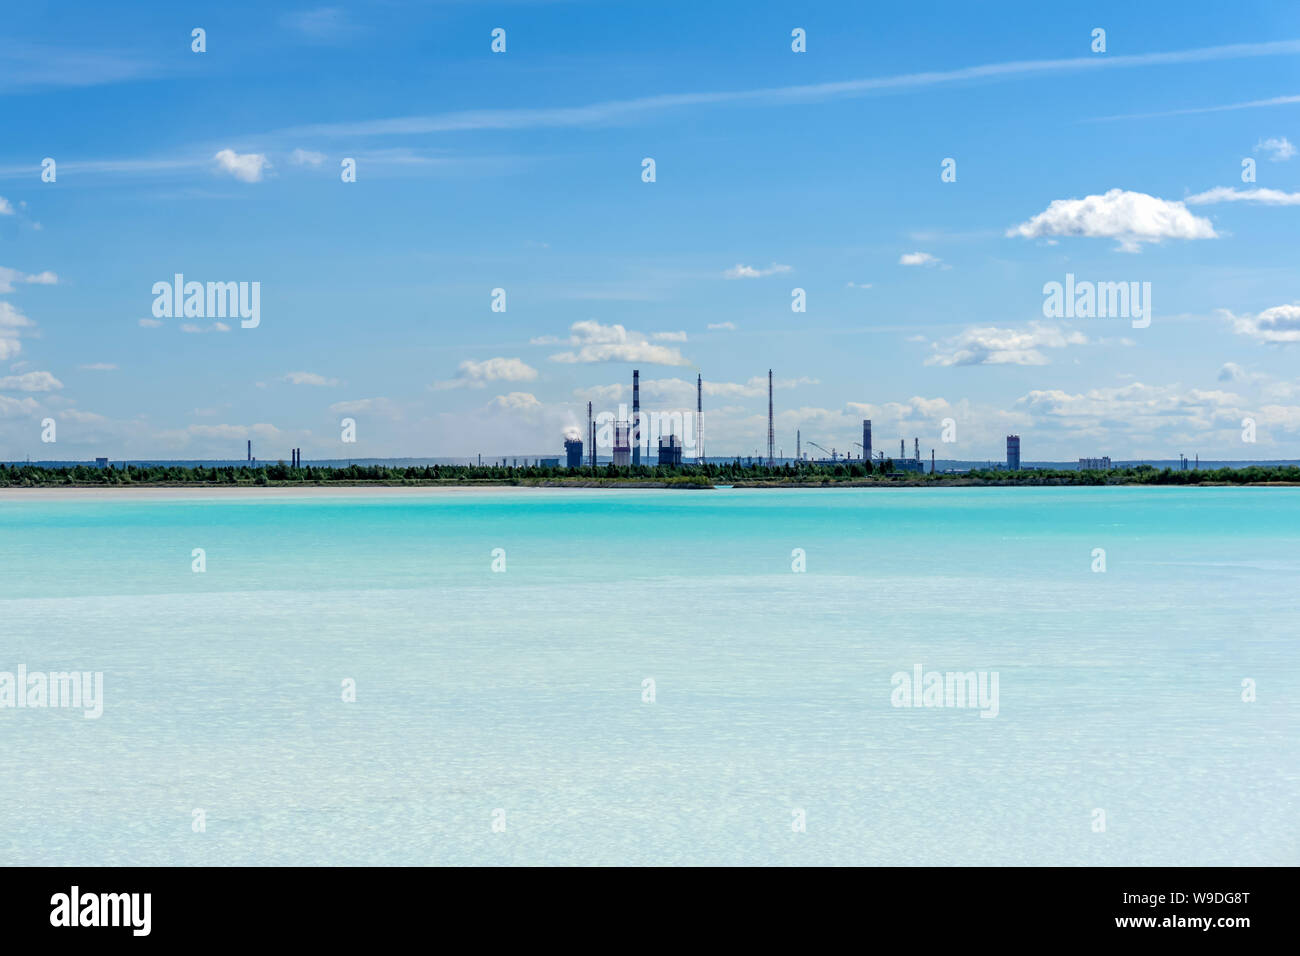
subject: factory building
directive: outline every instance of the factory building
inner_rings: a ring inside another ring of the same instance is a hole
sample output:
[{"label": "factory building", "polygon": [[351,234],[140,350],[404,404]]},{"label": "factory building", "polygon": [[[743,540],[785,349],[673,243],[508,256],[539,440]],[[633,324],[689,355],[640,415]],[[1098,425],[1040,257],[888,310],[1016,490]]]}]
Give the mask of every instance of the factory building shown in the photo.
[{"label": "factory building", "polygon": [[1007,436],[1006,466],[1008,470],[1015,471],[1020,470],[1021,466],[1020,436],[1016,435]]},{"label": "factory building", "polygon": [[871,420],[867,419],[862,421],[862,436],[863,460],[869,463],[872,459],[872,425]]},{"label": "factory building", "polygon": [[674,434],[659,438],[658,447],[658,465],[663,466],[676,467],[681,465],[682,451],[681,441]]},{"label": "factory building", "polygon": [[1080,458],[1078,464],[1079,470],[1108,470],[1112,467],[1111,460],[1108,456],[1097,458]]},{"label": "factory building", "polygon": [[583,452],[584,446],[582,440],[577,438],[566,438],[564,444],[566,455],[566,464],[569,469],[581,468],[583,464]]},{"label": "factory building", "polygon": [[613,427],[614,431],[613,438],[612,463],[615,467],[629,467],[632,462],[630,438],[631,426],[628,421],[614,422]]}]

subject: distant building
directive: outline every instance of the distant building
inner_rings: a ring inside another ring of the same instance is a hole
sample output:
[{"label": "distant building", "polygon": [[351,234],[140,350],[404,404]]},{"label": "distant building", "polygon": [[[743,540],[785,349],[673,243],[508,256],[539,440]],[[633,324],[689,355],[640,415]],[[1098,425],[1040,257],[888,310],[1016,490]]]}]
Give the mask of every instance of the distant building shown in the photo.
[{"label": "distant building", "polygon": [[891,460],[893,467],[891,473],[923,473],[923,464],[919,459],[909,458]]},{"label": "distant building", "polygon": [[676,467],[681,465],[682,451],[681,441],[674,435],[660,437],[658,444],[658,465]]},{"label": "distant building", "polygon": [[109,459],[106,457],[97,457],[95,460],[96,467],[100,468],[104,468],[108,467]]},{"label": "distant building", "polygon": [[1111,467],[1111,460],[1108,456],[1098,458],[1080,458],[1078,464],[1079,470],[1109,470]]},{"label": "distant building", "polygon": [[556,458],[538,458],[536,461],[536,467],[543,468],[558,468],[560,460],[557,456]]},{"label": "distant building", "polygon": [[572,469],[582,467],[583,461],[583,451],[584,447],[583,442],[579,439],[566,439],[564,444],[566,455],[566,463],[568,468]]},{"label": "distant building", "polygon": [[1007,436],[1006,466],[1008,470],[1016,471],[1020,470],[1021,464],[1020,436],[1016,435]]}]

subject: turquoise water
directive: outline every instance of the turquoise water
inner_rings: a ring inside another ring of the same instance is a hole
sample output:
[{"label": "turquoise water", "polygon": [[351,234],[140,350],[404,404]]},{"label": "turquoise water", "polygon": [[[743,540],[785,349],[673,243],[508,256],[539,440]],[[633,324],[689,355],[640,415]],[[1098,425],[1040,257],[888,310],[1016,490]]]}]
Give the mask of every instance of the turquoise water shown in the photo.
[{"label": "turquoise water", "polygon": [[[97,721],[72,710],[0,708],[0,864],[678,864],[1298,864],[1296,809],[1300,772],[1300,489],[983,488],[756,491],[501,491],[323,498],[0,498],[0,671],[103,671],[105,704]],[[985,720],[977,709],[893,707],[891,675],[924,670],[998,673],[998,716]],[[191,571],[192,549],[206,549],[206,573]],[[792,572],[792,549],[804,549],[807,572]],[[1106,572],[1092,572],[1094,548],[1106,549]],[[1256,681],[1258,700],[1243,702],[1242,680]],[[342,701],[342,680],[356,681],[356,702]],[[495,548],[505,549],[505,572],[491,571]],[[203,833],[191,828],[196,807],[207,814]],[[792,828],[795,809],[805,812],[806,833]],[[1094,810],[1105,810],[1105,832],[1094,832]]]}]

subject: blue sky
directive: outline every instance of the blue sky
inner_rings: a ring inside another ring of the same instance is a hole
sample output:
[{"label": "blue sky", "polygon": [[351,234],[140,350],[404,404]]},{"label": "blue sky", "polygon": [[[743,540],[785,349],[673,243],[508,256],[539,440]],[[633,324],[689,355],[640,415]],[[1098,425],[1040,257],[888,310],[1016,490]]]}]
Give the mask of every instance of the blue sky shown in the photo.
[{"label": "blue sky", "polygon": [[[844,450],[872,417],[878,450],[915,435],[944,458],[1001,458],[1006,433],[1020,433],[1025,460],[1123,457],[1294,458],[1300,455],[1300,313],[1295,240],[1300,207],[1300,9],[1293,4],[966,4],[590,3],[374,3],[267,10],[265,4],[32,3],[9,10],[0,61],[0,458],[240,458],[250,436],[260,457],[450,456],[558,453],[564,429],[630,398],[631,369],[639,367],[646,409],[691,409],[697,370],[704,378],[708,454],[749,454],[766,444],[766,369],[775,369],[778,447],[793,453],[795,435]],[[261,322],[255,329],[209,317],[154,319],[152,286],[180,272],[190,281],[260,282]],[[1151,325],[1138,329],[1125,317],[1045,318],[1044,284],[1077,280],[1150,283]],[[341,444],[341,418],[357,420],[357,443]],[[44,419],[56,420],[57,444],[40,442]],[[206,53],[191,51],[193,27],[206,30]],[[807,52],[791,51],[793,28],[806,30]],[[357,182],[341,182],[343,159],[356,160]],[[506,53],[489,49],[496,27],[506,30]],[[1256,444],[1242,442],[1243,418],[1256,422]],[[943,159],[956,160],[956,182],[941,181]],[[494,288],[506,290],[506,312],[491,311]],[[806,291],[806,312],[790,310],[794,288]],[[41,181],[43,158],[55,159],[56,181]],[[954,420],[956,442],[940,442],[944,418]],[[1106,30],[1106,52],[1091,51],[1096,27]],[[655,182],[642,181],[643,158],[655,159]],[[1255,182],[1243,182],[1243,159],[1255,161]]]}]

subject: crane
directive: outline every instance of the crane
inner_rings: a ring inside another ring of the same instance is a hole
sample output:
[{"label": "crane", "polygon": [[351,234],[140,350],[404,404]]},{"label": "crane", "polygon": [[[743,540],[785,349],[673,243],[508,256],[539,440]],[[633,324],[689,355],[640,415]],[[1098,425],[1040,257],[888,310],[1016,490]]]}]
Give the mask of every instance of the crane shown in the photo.
[{"label": "crane", "polygon": [[812,447],[822,451],[825,454],[829,455],[832,461],[836,460],[836,453],[833,451],[827,451],[826,449],[814,442],[810,441],[807,443]]}]

